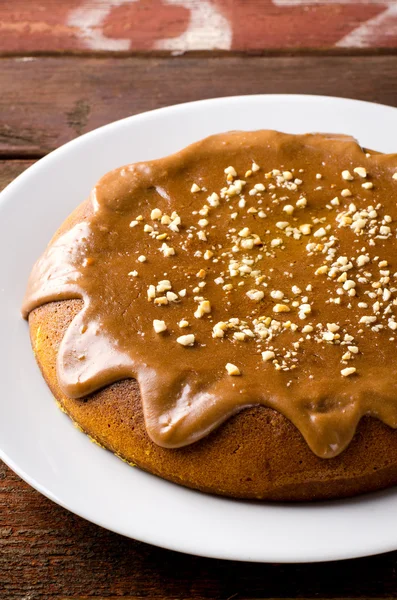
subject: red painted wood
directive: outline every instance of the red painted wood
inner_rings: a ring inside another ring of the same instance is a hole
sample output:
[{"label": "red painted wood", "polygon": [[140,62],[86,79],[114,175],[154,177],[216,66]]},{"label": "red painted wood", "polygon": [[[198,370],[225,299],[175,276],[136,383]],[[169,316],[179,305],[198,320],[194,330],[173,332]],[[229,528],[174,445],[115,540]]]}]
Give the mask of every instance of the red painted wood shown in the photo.
[{"label": "red painted wood", "polygon": [[328,48],[336,46],[374,48],[397,48],[397,3],[393,0],[278,0],[61,0],[17,0],[0,2],[0,52],[15,52],[85,50],[142,51],[161,49],[180,51],[192,50],[229,49],[240,50],[282,48]]}]

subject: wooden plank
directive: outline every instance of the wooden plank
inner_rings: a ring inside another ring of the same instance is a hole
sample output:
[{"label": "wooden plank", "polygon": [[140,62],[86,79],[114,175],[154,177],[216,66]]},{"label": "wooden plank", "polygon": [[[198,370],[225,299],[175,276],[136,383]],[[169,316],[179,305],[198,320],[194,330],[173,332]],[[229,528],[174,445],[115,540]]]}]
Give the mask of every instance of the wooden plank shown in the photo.
[{"label": "wooden plank", "polygon": [[0,3],[0,52],[65,51],[142,51],[156,49],[176,51],[221,49],[318,48],[338,46],[343,47],[397,47],[397,13],[394,0],[318,0],[180,0],[52,0],[21,0]]},{"label": "wooden plank", "polygon": [[124,597],[138,599],[186,599],[196,600],[274,598],[395,598],[397,594],[397,552],[381,556],[337,563],[285,565],[240,563],[194,557],[160,549],[122,537],[91,524],[54,504],[24,483],[4,465],[0,465],[0,596],[2,600],[23,599],[57,600],[69,598],[106,599]]},{"label": "wooden plank", "polygon": [[259,565],[218,561],[188,556],[156,548],[127,539],[99,528],[67,512],[32,490],[4,467],[0,471],[0,569],[3,588],[2,598],[46,598],[50,599],[79,596],[84,598],[122,596],[161,598],[270,598],[303,596],[336,598],[378,595],[381,581],[383,597],[394,597],[396,589],[396,553],[374,558],[341,563],[313,565]]},{"label": "wooden plank", "polygon": [[32,165],[34,161],[30,160],[24,160],[4,161],[0,160],[0,191],[6,187],[10,183],[21,173],[27,168]]},{"label": "wooden plank", "polygon": [[397,56],[316,56],[275,57],[253,56],[249,57],[227,56],[201,57],[188,55],[181,57],[132,57],[123,59],[112,57],[81,58],[75,57],[44,57],[31,59],[9,58],[0,59],[0,115],[0,157],[30,157],[40,156],[82,133],[119,118],[167,105],[205,98],[248,93],[310,93],[342,96],[374,101],[393,105],[397,105]]}]

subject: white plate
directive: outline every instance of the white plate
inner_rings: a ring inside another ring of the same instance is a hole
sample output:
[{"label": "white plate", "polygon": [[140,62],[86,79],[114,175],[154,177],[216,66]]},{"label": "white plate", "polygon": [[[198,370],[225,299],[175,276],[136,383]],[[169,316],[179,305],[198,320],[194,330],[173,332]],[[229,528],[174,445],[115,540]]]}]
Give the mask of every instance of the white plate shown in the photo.
[{"label": "white plate", "polygon": [[76,139],[40,161],[15,180],[0,196],[0,457],[27,482],[49,498],[88,520],[124,535],[167,548],[204,556],[251,561],[294,562],[332,560],[373,554],[397,549],[397,489],[345,501],[295,505],[243,502],[214,497],[185,489],[130,467],[90,442],[57,407],[40,374],[31,351],[27,324],[20,318],[19,309],[30,268],[64,218],[85,198],[98,178],[108,170],[126,163],[162,157],[210,134],[235,129],[272,128],[288,132],[338,132],[355,135],[364,146],[386,152],[397,151],[397,109],[358,101],[322,97],[269,95],[216,99],[175,106],[132,117],[109,125]]}]

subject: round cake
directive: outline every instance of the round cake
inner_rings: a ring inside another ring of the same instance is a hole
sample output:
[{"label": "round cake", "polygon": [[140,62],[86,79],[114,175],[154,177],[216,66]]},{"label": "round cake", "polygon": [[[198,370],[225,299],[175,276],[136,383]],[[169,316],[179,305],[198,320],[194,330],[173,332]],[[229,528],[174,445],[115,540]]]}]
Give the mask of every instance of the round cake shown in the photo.
[{"label": "round cake", "polygon": [[397,482],[397,393],[395,370],[397,293],[396,240],[397,202],[397,156],[365,151],[349,136],[291,135],[270,131],[236,132],[213,136],[161,160],[126,166],[104,176],[91,193],[62,226],[32,270],[22,314],[29,319],[32,346],[41,371],[59,405],[85,433],[123,459],[160,477],[207,492],[243,498],[278,500],[307,500],[344,497],[393,485]]}]

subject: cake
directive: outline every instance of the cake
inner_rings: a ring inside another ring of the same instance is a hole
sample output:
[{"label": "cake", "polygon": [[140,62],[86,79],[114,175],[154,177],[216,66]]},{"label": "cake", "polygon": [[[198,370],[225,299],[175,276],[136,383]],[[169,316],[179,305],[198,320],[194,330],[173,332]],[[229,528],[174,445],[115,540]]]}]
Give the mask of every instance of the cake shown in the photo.
[{"label": "cake", "polygon": [[349,136],[312,134],[294,135],[268,131],[222,133],[202,140],[167,158],[123,167],[104,175],[92,192],[59,229],[31,272],[22,311],[28,320],[33,350],[43,375],[59,405],[86,434],[124,460],[162,478],[206,492],[239,498],[289,501],[345,497],[394,485],[397,481],[397,393],[396,373],[397,311],[397,156],[364,150]]}]

